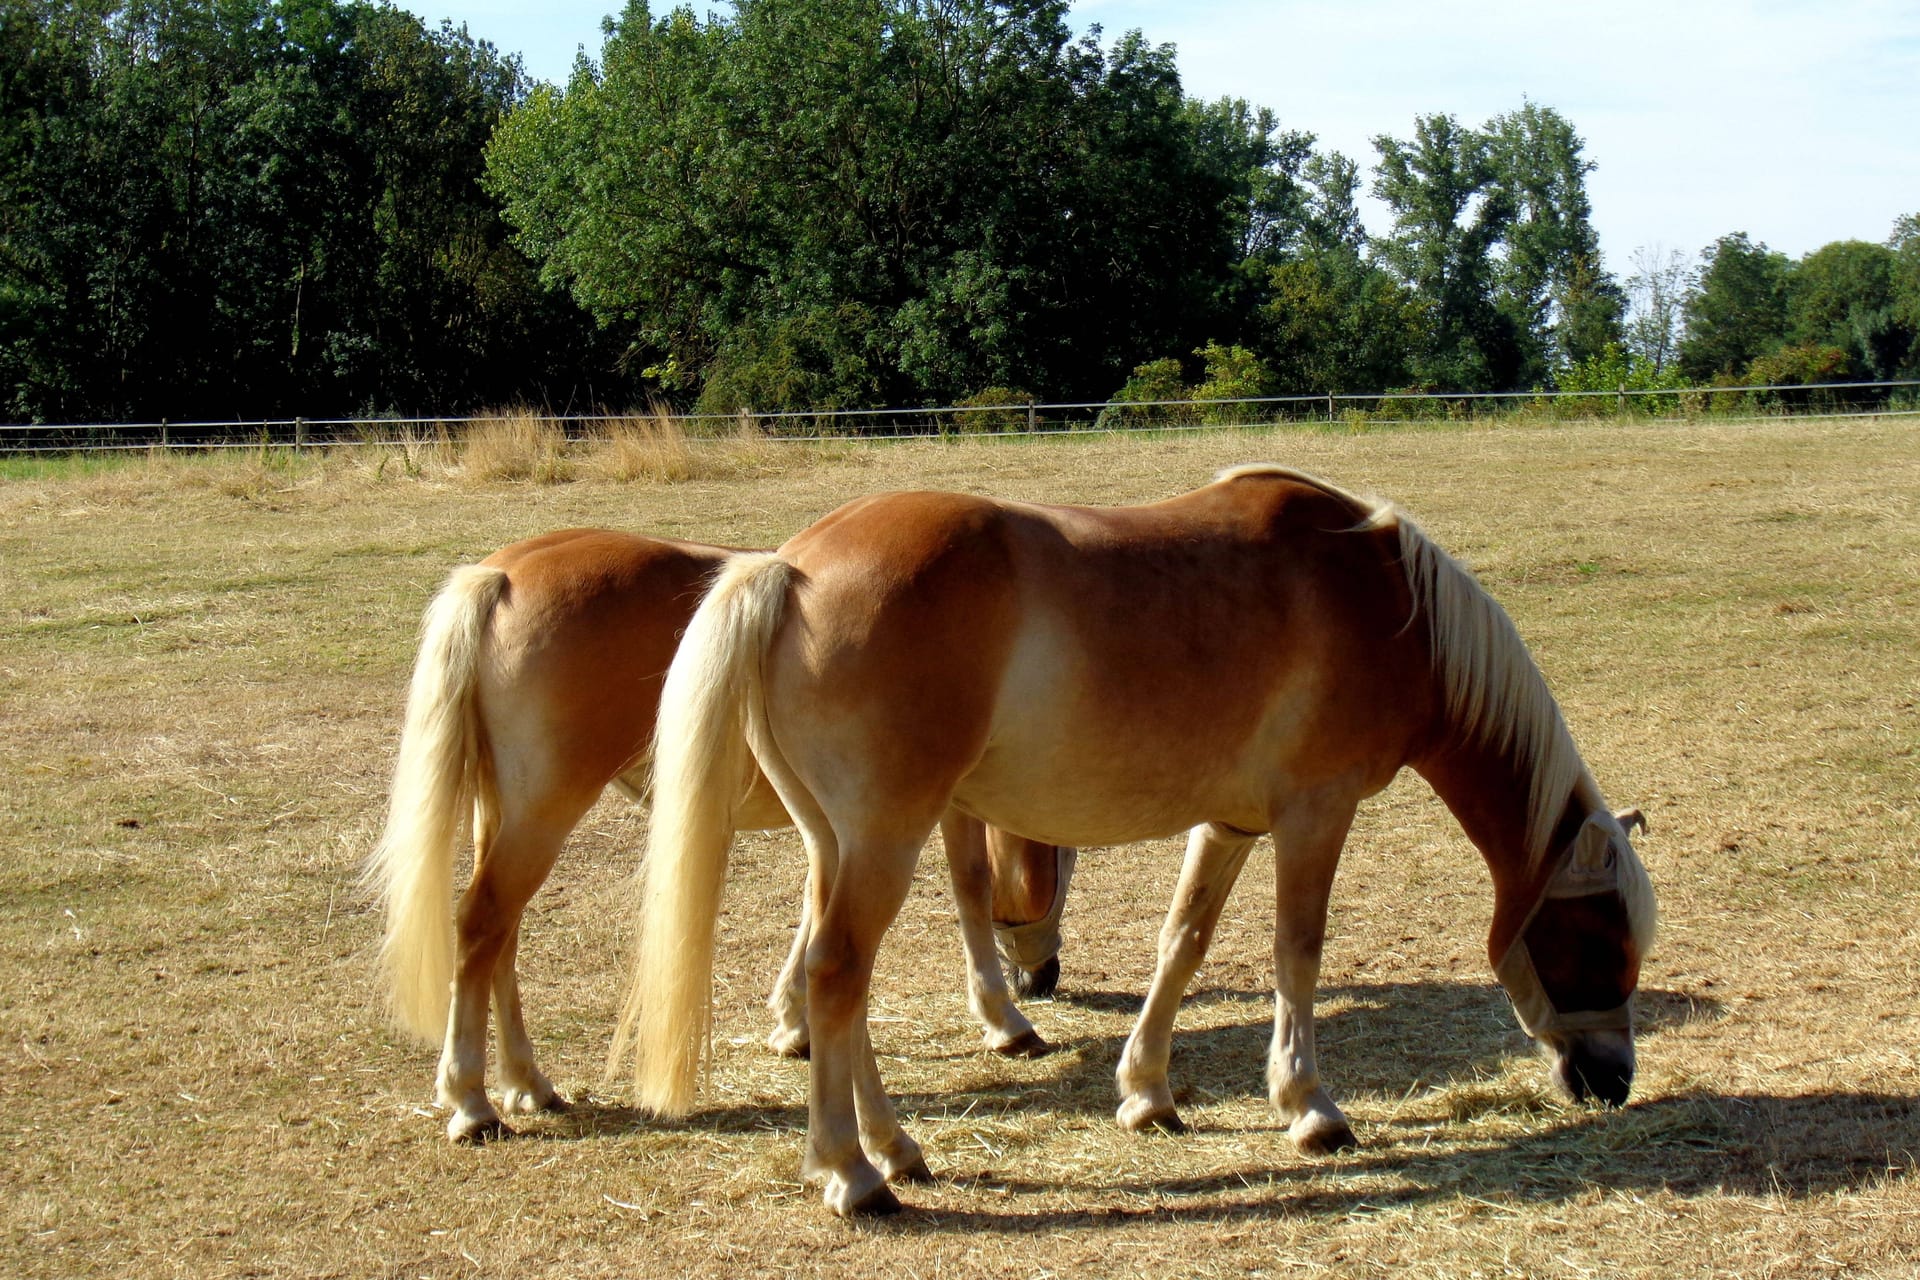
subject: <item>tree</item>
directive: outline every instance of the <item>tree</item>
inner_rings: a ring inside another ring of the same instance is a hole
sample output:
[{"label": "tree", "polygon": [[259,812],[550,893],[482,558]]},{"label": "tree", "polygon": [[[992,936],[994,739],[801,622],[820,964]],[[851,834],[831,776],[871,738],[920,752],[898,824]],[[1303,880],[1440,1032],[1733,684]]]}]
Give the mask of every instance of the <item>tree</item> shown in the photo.
[{"label": "tree", "polygon": [[1844,367],[1853,374],[1876,378],[1894,378],[1905,363],[1916,334],[1900,315],[1895,300],[1896,251],[1890,246],[1859,241],[1832,242],[1802,259],[1791,272],[1787,312],[1788,342],[1801,347],[1832,348],[1845,353]]},{"label": "tree", "polygon": [[1683,307],[1686,328],[1678,352],[1682,373],[1697,383],[1741,374],[1755,358],[1783,346],[1787,331],[1787,282],[1792,268],[1788,260],[1740,232],[1724,236],[1702,252],[1703,268]]},{"label": "tree", "polygon": [[1394,233],[1376,246],[1380,257],[1417,296],[1424,308],[1423,341],[1410,360],[1416,380],[1443,390],[1469,391],[1513,387],[1522,373],[1525,361],[1514,317],[1496,306],[1494,297],[1499,268],[1493,257],[1516,213],[1512,193],[1498,182],[1499,174],[1488,135],[1462,127],[1449,115],[1417,118],[1413,141],[1404,143],[1384,134],[1374,140],[1381,157],[1373,190],[1394,212]]},{"label": "tree", "polygon": [[1636,248],[1631,261],[1633,269],[1626,286],[1628,312],[1623,344],[1627,352],[1657,374],[1664,373],[1676,358],[1684,302],[1693,281],[1693,274],[1680,250],[1655,245]]},{"label": "tree", "polygon": [[333,0],[134,0],[78,6],[40,5],[23,24],[11,5],[0,20],[0,145],[11,193],[0,216],[0,374],[11,414],[44,418],[217,418],[380,409],[444,412],[545,388],[568,394],[596,348],[577,311],[542,292],[476,180],[485,137],[521,91],[518,65],[451,28],[431,34],[399,9]]},{"label": "tree", "polygon": [[1920,378],[1920,213],[1901,216],[1897,221],[1887,244],[1894,252],[1891,286],[1893,318],[1912,336],[1906,356],[1893,371],[1893,376],[1902,379]]},{"label": "tree", "polygon": [[1502,250],[1495,273],[1498,308],[1511,319],[1522,346],[1521,383],[1550,383],[1558,372],[1600,354],[1619,341],[1624,297],[1603,267],[1584,179],[1594,168],[1570,122],[1554,110],[1528,101],[1520,110],[1496,117],[1486,129],[1495,179],[1513,213],[1502,235]]},{"label": "tree", "polygon": [[1290,394],[1367,391],[1403,385],[1410,380],[1409,354],[1420,348],[1426,311],[1417,298],[1387,272],[1348,249],[1332,247],[1303,255],[1268,269],[1267,296],[1254,325],[1254,349],[1261,355],[1275,393]]},{"label": "tree", "polygon": [[52,0],[25,0],[0,7],[0,413],[31,414],[34,402],[75,403],[89,354],[100,347],[93,316],[74,297],[84,293],[89,249],[100,242],[93,219],[68,216],[87,202],[87,167],[95,158],[98,121],[94,71],[89,56],[106,24],[99,6],[62,4]]},{"label": "tree", "polygon": [[1222,306],[1221,289],[1258,213],[1248,171],[1267,163],[1270,128],[1256,112],[1187,106],[1170,50],[1131,34],[1103,49],[1096,33],[1072,42],[1062,0],[750,0],[702,21],[683,8],[658,17],[636,0],[611,29],[599,70],[583,68],[562,92],[537,93],[503,124],[489,150],[488,186],[502,198],[524,249],[626,343],[631,363],[653,370],[662,389],[715,409],[849,406],[956,398],[990,385],[1020,385],[1054,397],[1101,394],[1146,353],[1193,347]]}]

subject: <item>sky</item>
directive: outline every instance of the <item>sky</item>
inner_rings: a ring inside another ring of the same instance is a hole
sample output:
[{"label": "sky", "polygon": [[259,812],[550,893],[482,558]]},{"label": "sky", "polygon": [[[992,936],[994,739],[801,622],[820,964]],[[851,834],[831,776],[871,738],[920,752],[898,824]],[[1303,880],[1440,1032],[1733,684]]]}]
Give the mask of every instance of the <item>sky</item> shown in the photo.
[{"label": "sky", "polygon": [[[1738,231],[1796,258],[1837,239],[1885,240],[1901,214],[1920,213],[1920,4],[1913,0],[1610,0],[1604,5],[1547,0],[1078,0],[1070,15],[1077,32],[1099,23],[1107,40],[1137,28],[1152,42],[1174,44],[1185,91],[1196,98],[1236,97],[1275,110],[1283,127],[1316,134],[1320,146],[1354,158],[1370,181],[1376,135],[1411,138],[1417,116],[1447,114],[1477,126],[1530,100],[1561,112],[1585,141],[1594,222],[1610,267],[1624,277],[1638,251],[1694,257],[1717,237]],[[619,8],[608,0],[401,0],[431,25],[446,17],[522,60],[533,77],[564,82],[580,49],[597,58],[603,17]],[[1386,211],[1370,199],[1363,211],[1371,231],[1387,230]],[[697,12],[724,6],[693,0]]]}]

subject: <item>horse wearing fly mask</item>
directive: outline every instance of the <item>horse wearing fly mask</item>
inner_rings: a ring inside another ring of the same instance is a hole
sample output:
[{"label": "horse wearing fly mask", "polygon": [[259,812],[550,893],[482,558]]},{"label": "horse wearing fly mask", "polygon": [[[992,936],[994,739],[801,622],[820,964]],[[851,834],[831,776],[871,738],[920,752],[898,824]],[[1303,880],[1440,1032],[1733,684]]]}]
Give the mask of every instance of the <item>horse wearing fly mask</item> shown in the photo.
[{"label": "horse wearing fly mask", "polygon": [[663,690],[638,963],[615,1051],[633,1050],[638,1101],[666,1115],[689,1107],[709,1031],[714,926],[736,814],[730,780],[760,768],[801,830],[810,860],[810,1115],[803,1171],[837,1214],[888,1213],[900,1204],[887,1184],[929,1176],[918,1146],[899,1124],[879,1076],[864,1016],[875,950],[904,897],[925,835],[944,822],[951,849],[984,822],[1043,841],[1085,849],[1192,830],[1148,994],[1117,1071],[1123,1126],[1179,1128],[1167,1073],[1173,1017],[1257,836],[1270,833],[1276,854],[1275,1013],[1267,1092],[1301,1149],[1319,1153],[1353,1142],[1353,1132],[1320,1079],[1313,1038],[1313,1002],[1333,874],[1357,806],[1410,766],[1433,786],[1488,862],[1496,895],[1489,954],[1570,1092],[1622,1100],[1634,1072],[1629,1001],[1654,924],[1653,893],[1622,822],[1607,807],[1512,622],[1479,584],[1399,511],[1280,467],[1242,467],[1195,492],[1134,508],[1047,506],[952,494],[881,494],[840,508],[772,553],[732,560],[692,620]]}]

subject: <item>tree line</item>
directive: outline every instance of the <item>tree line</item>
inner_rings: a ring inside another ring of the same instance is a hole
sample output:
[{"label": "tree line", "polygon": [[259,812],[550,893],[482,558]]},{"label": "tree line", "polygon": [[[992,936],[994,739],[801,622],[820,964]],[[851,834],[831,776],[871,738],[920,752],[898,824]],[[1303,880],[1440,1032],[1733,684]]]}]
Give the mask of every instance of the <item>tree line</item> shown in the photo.
[{"label": "tree line", "polygon": [[[1443,114],[1417,118],[1408,137],[1379,136],[1370,171],[1257,106],[1185,96],[1171,45],[1071,33],[1067,0],[739,0],[725,13],[628,5],[564,85],[538,84],[486,42],[367,0],[0,0],[0,416],[53,421],[449,413],[519,402],[562,411],[661,400],[702,411],[827,409],[1031,398],[1061,401],[1422,389],[1457,391],[1920,377],[1920,218],[1904,218],[1886,243],[1838,242],[1794,262],[1739,234],[1721,238],[1698,261],[1642,250],[1624,281],[1604,267],[1585,188],[1593,164],[1570,120],[1533,101],[1475,127]],[[1392,225],[1370,236],[1357,204],[1369,180]]]}]

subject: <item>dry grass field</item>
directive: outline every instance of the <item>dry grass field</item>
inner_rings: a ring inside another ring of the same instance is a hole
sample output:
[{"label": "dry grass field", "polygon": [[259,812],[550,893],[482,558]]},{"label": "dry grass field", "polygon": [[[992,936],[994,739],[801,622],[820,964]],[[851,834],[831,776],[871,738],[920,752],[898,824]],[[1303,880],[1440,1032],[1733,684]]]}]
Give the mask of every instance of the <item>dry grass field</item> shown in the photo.
[{"label": "dry grass field", "polygon": [[[432,446],[315,458],[138,459],[107,467],[14,468],[0,484],[0,1274],[26,1276],[1551,1276],[1912,1276],[1920,1254],[1920,870],[1916,802],[1920,685],[1920,420],[1260,434],[748,448],[676,462],[671,483],[580,465],[491,480]],[[719,957],[715,1069],[699,1110],[683,1123],[652,1123],[600,1082],[643,815],[610,798],[590,815],[529,915],[522,952],[526,1005],[543,1064],[578,1106],[485,1149],[452,1148],[429,1104],[435,1054],[389,1032],[370,980],[377,922],[354,879],[379,825],[418,614],[447,570],[521,536],[582,523],[746,544],[771,544],[855,494],[926,486],[1093,504],[1155,499],[1252,460],[1283,461],[1400,502],[1483,578],[1527,637],[1610,801],[1648,811],[1640,847],[1662,893],[1663,929],[1641,988],[1641,1072],[1631,1105],[1612,1113],[1559,1104],[1492,981],[1482,942],[1492,899],[1479,858],[1419,781],[1407,777],[1362,809],[1336,888],[1319,1010],[1322,1070],[1365,1145],[1329,1160],[1299,1157],[1264,1102],[1272,872],[1256,852],[1175,1032],[1174,1081],[1191,1134],[1142,1137],[1115,1128],[1111,1071],[1147,978],[1179,842],[1084,852],[1066,918],[1062,996],[1029,1011],[1059,1052],[1027,1063],[984,1055],[962,1000],[960,950],[937,846],[881,955],[873,1005],[882,1072],[939,1177],[894,1220],[846,1225],[797,1183],[806,1068],[765,1052],[763,999],[782,957],[803,867],[789,832],[742,838],[735,857]]]}]

